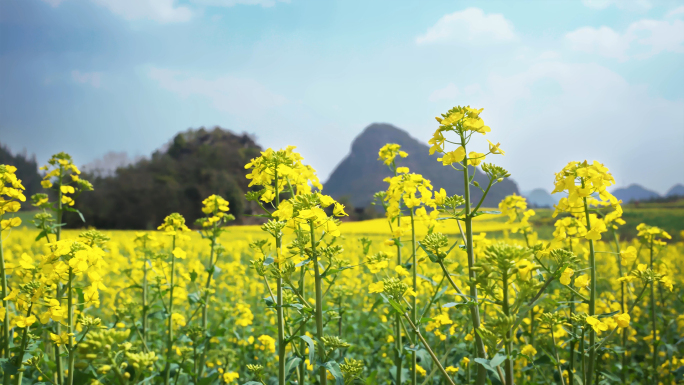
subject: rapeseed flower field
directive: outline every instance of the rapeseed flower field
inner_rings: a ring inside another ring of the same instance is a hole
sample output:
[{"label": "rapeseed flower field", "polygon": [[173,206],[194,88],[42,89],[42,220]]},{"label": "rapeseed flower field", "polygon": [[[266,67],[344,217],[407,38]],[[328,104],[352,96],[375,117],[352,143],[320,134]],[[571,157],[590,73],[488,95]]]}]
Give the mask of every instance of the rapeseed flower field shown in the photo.
[{"label": "rapeseed flower field", "polygon": [[[477,138],[491,131],[480,116],[482,110],[457,106],[436,119],[439,124],[430,143],[430,152],[443,154],[438,160],[465,181],[464,195],[434,189],[431,182],[400,164],[407,155],[396,143],[379,148],[379,160],[388,166],[387,190],[376,193],[375,201],[387,214],[384,219],[344,223],[345,207],[324,193],[315,171],[293,148],[266,151],[246,165],[252,189],[245,197],[259,207],[263,225],[231,226],[230,202],[215,194],[202,201],[205,217],[190,225],[180,214],[170,213],[156,231],[63,230],[63,213],[75,210],[77,198],[92,189],[67,153],[55,154],[43,169],[45,194],[24,197],[21,177],[11,165],[0,165],[0,273],[2,280],[2,336],[0,340],[3,383],[71,385],[76,384],[414,384],[669,384],[682,381],[684,363],[681,340],[684,334],[682,253],[684,246],[658,227],[640,224],[635,239],[621,241],[616,230],[623,225],[621,203],[606,189],[616,183],[606,166],[597,162],[572,161],[555,175],[555,193],[564,195],[555,209],[555,230],[551,239],[540,239],[530,221],[535,215],[522,196],[508,196],[495,208],[480,207],[490,187],[511,175],[506,170],[486,161],[506,154],[499,143],[479,143]],[[24,204],[40,209],[30,226],[20,227],[22,221],[14,215]],[[486,187],[472,180],[473,167],[480,167],[490,180]],[[471,189],[483,190],[483,199],[471,202]]]}]

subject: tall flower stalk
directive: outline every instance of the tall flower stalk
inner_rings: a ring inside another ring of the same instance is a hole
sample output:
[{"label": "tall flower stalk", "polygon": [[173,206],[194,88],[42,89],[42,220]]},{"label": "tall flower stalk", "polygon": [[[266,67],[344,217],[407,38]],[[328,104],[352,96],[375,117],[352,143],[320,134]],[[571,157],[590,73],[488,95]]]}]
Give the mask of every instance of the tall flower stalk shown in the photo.
[{"label": "tall flower stalk", "polygon": [[[408,167],[394,167],[395,176],[385,179],[389,184],[388,189],[384,196],[387,219],[391,221],[396,220],[400,223],[401,217],[405,213],[401,210],[405,206],[408,210],[408,218],[404,218],[410,226],[411,238],[411,253],[410,257],[411,265],[410,289],[411,301],[411,322],[415,325],[419,325],[417,302],[418,283],[417,276],[417,253],[416,226],[418,221],[425,223],[428,227],[432,227],[437,216],[436,204],[432,196],[432,183],[419,174],[410,173]],[[414,348],[411,352],[411,384],[417,383],[417,353]],[[397,240],[406,231],[400,226],[394,232],[394,243],[399,248],[402,244]],[[418,337],[415,331],[410,331],[413,335],[413,342],[417,341]],[[428,207],[433,209],[428,215],[427,211]],[[386,145],[381,151],[387,147],[392,145]]]},{"label": "tall flower stalk", "polygon": [[203,206],[202,211],[207,216],[196,221],[201,227],[201,231],[202,237],[210,241],[210,252],[206,267],[207,276],[204,287],[200,289],[202,311],[201,326],[202,333],[201,344],[201,350],[198,360],[195,356],[194,365],[195,379],[197,384],[202,376],[206,361],[207,353],[210,347],[210,333],[208,329],[209,315],[209,304],[212,291],[212,280],[216,271],[216,264],[220,255],[222,248],[218,241],[218,239],[226,223],[235,219],[233,215],[227,213],[229,210],[229,202],[218,195],[211,195],[202,202]]},{"label": "tall flower stalk", "polygon": [[[24,187],[16,175],[16,167],[8,165],[0,165],[0,278],[2,281],[2,312],[3,316],[2,333],[2,356],[5,360],[10,358],[10,333],[9,310],[7,298],[9,294],[8,289],[8,282],[3,242],[5,234],[9,233],[10,230],[21,225],[21,218],[7,215],[18,212],[22,202],[26,200],[23,193]],[[3,378],[3,384],[7,385],[10,380],[10,374],[5,370]]]},{"label": "tall flower stalk", "polygon": [[185,224],[185,218],[178,213],[173,213],[166,217],[164,221],[157,229],[162,230],[167,235],[172,237],[170,257],[170,272],[167,278],[169,295],[168,304],[166,307],[167,318],[166,343],[166,363],[164,371],[164,384],[168,385],[170,381],[172,354],[173,356],[174,330],[174,318],[178,318],[174,312],[174,294],[176,270],[176,258],[183,259],[186,257],[186,252],[176,246],[177,241],[182,232],[190,231]]},{"label": "tall flower stalk", "polygon": [[[649,262],[648,266],[651,271],[656,272],[654,261],[655,257],[654,248],[665,245],[664,239],[671,239],[670,235],[660,228],[642,223],[637,226],[639,241],[648,249],[649,255]],[[656,313],[655,280],[651,280],[649,284],[650,294],[649,298],[650,306],[650,315],[652,339],[651,374],[651,381],[652,385],[658,385],[658,350],[659,340],[658,335]],[[663,275],[659,280],[671,287],[671,282],[668,277]]]},{"label": "tall flower stalk", "polygon": [[[34,206],[53,211],[57,219],[57,223],[48,225],[44,214],[37,214],[36,219],[41,215],[44,215],[40,221],[43,226],[42,231],[38,238],[44,237],[49,241],[50,235],[54,234],[55,241],[59,242],[62,238],[62,228],[64,224],[63,220],[65,212],[72,212],[77,214],[85,221],[81,213],[73,207],[77,198],[82,192],[94,190],[92,184],[86,180],[80,178],[80,171],[69,154],[62,152],[54,155],[48,160],[48,164],[39,169],[46,171],[41,184],[43,188],[56,190],[57,202],[50,202],[47,194],[36,194],[31,197]],[[64,372],[60,344],[54,344],[54,361],[56,365],[56,380],[58,385],[64,384]],[[60,281],[56,284],[55,297],[61,304],[65,289]],[[61,335],[61,324],[55,323],[55,335]],[[73,369],[69,367],[69,358],[67,358],[67,373],[73,373]],[[67,378],[67,384],[72,385],[73,378]],[[68,346],[73,346],[72,340]],[[69,324],[73,328],[73,322]]]},{"label": "tall flower stalk", "polygon": [[[483,339],[479,332],[481,324],[477,284],[477,274],[474,269],[476,262],[474,253],[472,221],[474,217],[483,214],[478,211],[493,184],[503,181],[503,178],[509,176],[508,172],[501,168],[490,164],[482,164],[483,169],[490,179],[486,189],[482,189],[474,180],[474,175],[470,175],[469,166],[473,166],[473,173],[475,172],[474,167],[480,165],[488,154],[504,154],[497,144],[489,143],[489,152],[485,154],[472,151],[468,153],[467,148],[473,134],[479,133],[484,135],[492,130],[484,122],[480,116],[482,109],[457,106],[441,116],[436,118],[440,125],[429,142],[431,155],[437,152],[443,153],[442,157],[437,159],[445,166],[450,166],[463,173],[464,193],[462,200],[463,209],[453,214],[453,218],[465,224],[465,231],[463,235],[468,264],[469,288],[470,299],[472,303],[470,307],[470,316],[473,328],[477,358],[486,359],[486,354]],[[477,369],[476,385],[483,385],[486,380],[486,368],[478,362]],[[471,184],[482,190],[482,197],[474,207],[470,188]],[[452,151],[446,151],[445,144],[450,143],[458,146]],[[445,133],[451,133],[455,135],[455,141],[446,140]]]},{"label": "tall flower stalk", "polygon": [[[584,237],[589,243],[588,267],[589,271],[588,283],[589,287],[588,310],[587,316],[593,320],[596,314],[597,288],[595,241],[601,240],[601,234],[607,231],[606,222],[597,216],[596,211],[599,206],[612,206],[617,210],[621,210],[619,201],[606,188],[614,184],[615,180],[604,165],[596,161],[591,164],[585,161],[583,162],[571,162],[556,174],[554,193],[567,192],[567,196],[560,199],[553,214],[554,218],[560,213],[569,213],[577,218],[584,226]],[[587,385],[592,385],[594,381],[594,374],[597,356],[596,328],[592,328],[589,332],[589,352],[585,376]],[[582,275],[582,282],[587,284],[586,277]]]},{"label": "tall flower stalk", "polygon": [[[401,314],[396,314],[394,326],[395,360],[395,372],[394,379],[396,384],[402,384],[403,356],[403,333],[401,319]],[[401,150],[401,146],[398,144],[390,143],[383,146],[379,151],[379,156],[378,160],[382,160],[384,164],[388,166],[394,177],[398,175],[397,168],[396,157],[405,158],[409,155],[406,152]],[[401,238],[404,232],[402,226],[401,215],[394,217],[388,217],[388,223],[393,236],[392,240],[396,248],[396,266],[402,266],[402,247]],[[381,204],[386,213],[389,205],[385,200],[386,194],[384,191],[378,193],[373,197]],[[392,224],[396,220],[396,229]]]}]

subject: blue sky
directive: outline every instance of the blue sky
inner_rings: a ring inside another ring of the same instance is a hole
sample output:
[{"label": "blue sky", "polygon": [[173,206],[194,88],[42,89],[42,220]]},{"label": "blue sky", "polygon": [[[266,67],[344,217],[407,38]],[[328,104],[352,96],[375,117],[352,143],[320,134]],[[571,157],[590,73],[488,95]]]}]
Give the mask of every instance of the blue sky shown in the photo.
[{"label": "blue sky", "polygon": [[554,174],[570,160],[599,160],[611,169],[620,187],[637,182],[662,193],[675,183],[684,183],[684,1],[615,0],[585,1],[418,1],[136,0],[0,0],[0,141],[16,151],[25,149],[43,163],[53,152],[68,151],[81,165],[115,150],[145,156],[166,143],[176,133],[191,127],[219,125],[234,131],[254,134],[263,147],[296,146],[324,180],[347,153],[353,138],[372,122],[392,123],[425,143],[437,126],[433,117],[457,104],[485,107],[483,117],[492,130],[485,138],[501,143],[507,156],[490,159],[509,169],[521,189],[552,188]]}]

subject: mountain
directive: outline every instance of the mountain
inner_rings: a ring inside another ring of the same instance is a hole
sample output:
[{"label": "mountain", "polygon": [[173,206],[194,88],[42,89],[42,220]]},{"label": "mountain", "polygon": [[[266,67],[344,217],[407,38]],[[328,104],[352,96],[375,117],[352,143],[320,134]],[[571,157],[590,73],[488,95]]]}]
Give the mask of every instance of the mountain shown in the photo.
[{"label": "mountain", "polygon": [[684,185],[680,184],[677,184],[670,188],[666,194],[666,197],[684,197]]},{"label": "mountain", "polygon": [[[94,184],[94,191],[83,193],[76,201],[76,205],[86,219],[86,226],[111,229],[152,229],[157,227],[168,214],[178,212],[185,216],[187,225],[192,225],[201,215],[202,200],[212,194],[218,194],[230,201],[230,212],[240,221],[244,213],[249,213],[250,207],[244,198],[249,180],[245,179],[246,172],[244,165],[260,154],[261,148],[246,134],[238,135],[215,126],[215,129],[193,129],[177,134],[168,145],[157,151],[148,159],[141,159],[131,165],[120,167],[110,176],[94,172],[83,176]],[[82,221],[73,215],[67,221],[70,225],[83,226]]]},{"label": "mountain", "polygon": [[[434,189],[444,188],[449,195],[464,195],[464,182],[462,174],[436,161],[437,154],[430,156],[428,146],[411,137],[407,132],[389,124],[376,123],[369,126],[353,141],[350,152],[337,166],[324,186],[323,192],[337,199],[344,198],[355,207],[367,207],[371,202],[374,193],[387,189],[387,183],[382,180],[391,174],[388,167],[378,160],[378,150],[387,143],[401,144],[403,150],[410,155],[406,158],[397,158],[398,165],[408,167],[410,171],[421,174],[432,182]],[[517,184],[509,179],[504,179],[504,181],[495,185],[490,191],[484,203],[485,206],[494,207],[506,196],[518,192]],[[486,175],[477,169],[475,178],[484,188],[488,182]],[[479,200],[482,194],[480,190],[474,187],[470,189],[475,203]]]},{"label": "mountain", "polygon": [[627,187],[615,189],[612,193],[617,199],[621,200],[625,203],[628,203],[632,201],[643,201],[660,198],[660,195],[656,192],[648,190],[640,185],[636,184],[632,184]]},{"label": "mountain", "polygon": [[540,187],[531,191],[526,191],[521,194],[527,199],[529,205],[533,207],[546,207],[550,208],[557,204],[560,198],[560,194],[556,197]]}]

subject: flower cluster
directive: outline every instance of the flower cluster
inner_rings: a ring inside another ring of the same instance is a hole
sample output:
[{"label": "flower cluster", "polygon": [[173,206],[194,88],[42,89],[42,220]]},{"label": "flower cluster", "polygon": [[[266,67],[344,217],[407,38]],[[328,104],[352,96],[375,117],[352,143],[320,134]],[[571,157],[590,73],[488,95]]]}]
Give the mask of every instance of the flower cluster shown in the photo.
[{"label": "flower cluster", "polygon": [[259,192],[260,200],[267,203],[272,202],[276,195],[276,191],[279,193],[291,186],[296,190],[296,194],[308,194],[312,192],[312,186],[321,190],[322,186],[313,168],[302,163],[303,157],[298,153],[294,152],[295,146],[289,146],[284,150],[275,151],[270,148],[261,153],[260,157],[251,160],[244,168],[253,170],[246,177],[251,180],[249,186],[261,186],[264,188]]},{"label": "flower cluster", "polygon": [[23,193],[24,187],[16,175],[16,167],[8,165],[0,165],[0,231],[20,226],[21,224],[21,218],[15,217],[4,220],[4,213],[16,213],[20,208],[20,202],[24,202],[26,199]]},{"label": "flower cluster", "polygon": [[379,151],[379,156],[378,160],[382,160],[384,164],[389,166],[393,164],[395,161],[396,156],[400,156],[401,158],[405,158],[409,155],[405,152],[400,150],[401,146],[398,144],[394,144],[388,143],[382,147]]},{"label": "flower cluster", "polygon": [[[60,204],[67,207],[74,206],[76,197],[85,191],[92,191],[93,187],[90,182],[80,177],[81,172],[73,162],[72,157],[66,153],[62,152],[52,156],[48,161],[48,164],[41,167],[40,169],[46,172],[41,183],[42,187],[46,189],[50,189],[56,186],[57,192],[60,198]],[[48,195],[44,194],[37,194],[32,197],[34,206],[45,208],[49,207]]]},{"label": "flower cluster", "polygon": [[[389,185],[384,199],[388,204],[386,214],[388,218],[393,218],[401,215],[401,205],[403,205],[415,213],[419,220],[427,220],[428,222],[436,219],[439,213],[436,209],[437,204],[433,196],[433,187],[430,181],[419,174],[410,173],[407,167],[398,167],[397,170],[398,175],[384,179]],[[428,214],[426,207],[434,209]]]},{"label": "flower cluster", "polygon": [[527,209],[527,201],[524,197],[514,194],[506,197],[500,202],[498,207],[502,214],[508,216],[508,219],[506,223],[512,225],[511,230],[514,234],[520,231],[526,235],[531,231],[531,226],[529,223],[529,218],[535,215],[535,211],[531,209]]},{"label": "flower cluster", "polygon": [[[561,213],[569,213],[584,223],[591,223],[590,229],[585,233],[584,238],[592,240],[601,240],[601,233],[608,231],[607,223],[617,222],[623,211],[619,201],[606,189],[615,183],[613,176],[608,172],[608,168],[595,160],[591,165],[587,161],[581,162],[572,161],[556,174],[555,183],[555,188],[552,193],[566,192],[568,197],[562,197],[557,205],[555,205],[554,217]],[[586,208],[591,207],[610,206],[616,209],[604,219],[599,218],[596,214],[588,214]],[[558,231],[559,237],[564,231]]]}]

